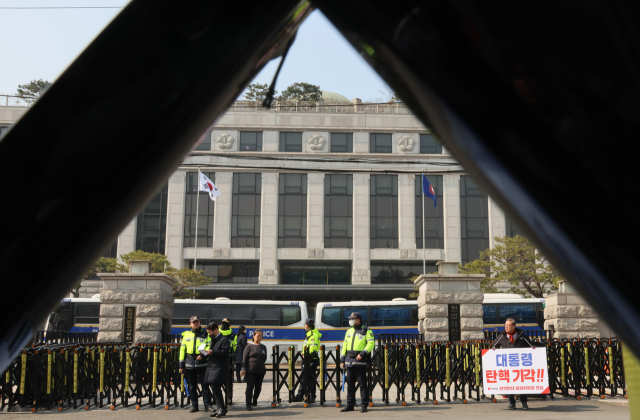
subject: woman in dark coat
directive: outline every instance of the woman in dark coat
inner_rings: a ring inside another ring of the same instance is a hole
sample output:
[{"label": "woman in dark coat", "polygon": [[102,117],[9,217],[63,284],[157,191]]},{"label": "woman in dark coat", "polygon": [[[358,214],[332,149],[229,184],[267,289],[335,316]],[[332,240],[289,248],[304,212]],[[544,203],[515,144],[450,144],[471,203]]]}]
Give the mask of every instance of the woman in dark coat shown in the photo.
[{"label": "woman in dark coat", "polygon": [[210,338],[207,355],[207,366],[203,383],[212,388],[212,393],[215,397],[217,404],[218,411],[211,415],[219,418],[225,416],[227,412],[224,398],[222,392],[222,386],[228,382],[230,347],[230,343],[227,337],[221,334],[216,323],[212,322],[207,327],[207,332]]},{"label": "woman in dark coat", "polygon": [[248,411],[251,411],[253,406],[257,406],[257,401],[261,392],[263,379],[266,373],[266,369],[267,349],[265,345],[261,343],[263,332],[259,329],[255,329],[253,335],[253,343],[249,343],[246,347],[243,354],[243,359],[241,375],[246,375],[246,381],[247,385],[246,392],[246,406]]}]

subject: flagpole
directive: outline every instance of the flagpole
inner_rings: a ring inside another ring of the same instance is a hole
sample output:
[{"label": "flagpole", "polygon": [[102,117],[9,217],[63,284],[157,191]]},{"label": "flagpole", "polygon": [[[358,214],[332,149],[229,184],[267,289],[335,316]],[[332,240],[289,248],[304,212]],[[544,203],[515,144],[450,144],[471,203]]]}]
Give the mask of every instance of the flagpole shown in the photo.
[{"label": "flagpole", "polygon": [[[196,212],[195,235],[195,249],[194,266],[194,270],[197,271],[197,252],[198,244],[197,240],[198,236],[198,224],[199,202],[200,180],[200,168],[198,168],[197,183],[197,189]],[[193,286],[193,291],[194,295],[193,295],[192,299],[195,299],[195,286]]]},{"label": "flagpole", "polygon": [[423,274],[426,274],[426,256],[425,245],[426,241],[425,234],[425,208],[424,210],[425,202],[424,183],[424,179],[425,177],[423,172],[422,177],[422,192],[421,196],[422,200],[422,225],[423,247]]}]

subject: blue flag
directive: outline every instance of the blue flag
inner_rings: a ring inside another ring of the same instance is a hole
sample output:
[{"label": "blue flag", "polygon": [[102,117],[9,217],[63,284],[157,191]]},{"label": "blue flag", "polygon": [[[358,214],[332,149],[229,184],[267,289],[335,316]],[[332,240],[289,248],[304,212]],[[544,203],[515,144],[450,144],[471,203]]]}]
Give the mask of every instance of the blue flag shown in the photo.
[{"label": "blue flag", "polygon": [[437,199],[435,191],[433,187],[428,180],[424,174],[422,174],[423,193],[434,201],[434,207],[437,207]]}]

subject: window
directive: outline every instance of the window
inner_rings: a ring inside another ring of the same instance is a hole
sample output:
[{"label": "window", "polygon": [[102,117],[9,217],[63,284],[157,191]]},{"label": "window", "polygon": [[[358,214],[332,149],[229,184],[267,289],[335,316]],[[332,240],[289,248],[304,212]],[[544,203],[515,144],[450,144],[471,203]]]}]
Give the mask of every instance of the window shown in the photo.
[{"label": "window", "polygon": [[354,312],[357,312],[361,314],[361,320],[363,324],[366,324],[368,320],[368,308],[364,307],[354,307],[346,308],[342,308],[342,327],[349,327],[349,321],[348,317]]},{"label": "window", "polygon": [[[415,180],[415,196],[416,194],[415,207],[416,247],[419,249],[423,248],[423,236],[426,240],[424,248],[433,249],[444,249],[444,233],[443,210],[444,206],[443,199],[443,179],[441,175],[432,175],[427,177],[435,191],[438,205],[434,209],[432,199],[425,196],[422,192],[422,175],[416,175]],[[422,226],[423,220],[422,207],[423,203],[425,207],[424,216],[425,227],[423,232]]]},{"label": "window", "polygon": [[506,218],[506,236],[513,237],[518,236],[516,235],[524,236],[520,229],[508,218]]},{"label": "window", "polygon": [[[230,262],[208,261],[199,261],[195,270],[202,271],[204,276],[210,278],[211,283],[258,283],[259,274],[259,262],[253,261],[238,261]],[[190,261],[190,268],[193,268],[193,261]]]},{"label": "window", "polygon": [[[392,261],[372,261],[370,268],[371,268],[371,284],[387,284],[412,283],[415,278],[423,273],[423,263],[418,261],[411,263],[399,263]],[[437,272],[437,267],[434,262],[427,262],[425,274]]]},{"label": "window", "polygon": [[370,146],[369,153],[392,153],[392,134],[380,134],[370,133]]},{"label": "window", "polygon": [[247,173],[233,174],[232,218],[231,247],[236,248],[260,248],[260,219],[261,197],[261,174]]},{"label": "window", "polygon": [[279,178],[278,235],[278,247],[283,248],[306,248],[307,226],[307,174],[280,174]]},{"label": "window", "polygon": [[87,324],[98,325],[100,316],[100,304],[92,303],[79,303],[76,305],[75,324]]},{"label": "window", "polygon": [[283,261],[281,264],[281,274],[282,272],[281,284],[317,285],[338,284],[351,284],[351,265],[306,265],[294,263],[285,264]]},{"label": "window", "polygon": [[262,140],[263,132],[240,132],[240,136],[239,151],[262,151]]},{"label": "window", "polygon": [[0,126],[0,138],[7,132],[9,131],[9,127],[7,126]]},{"label": "window", "polygon": [[398,248],[398,179],[397,175],[370,175],[370,248]]},{"label": "window", "polygon": [[341,309],[337,307],[324,307],[322,310],[322,322],[328,325],[335,327],[341,327]]},{"label": "window", "polygon": [[220,325],[222,319],[227,318],[231,321],[231,324],[236,326],[243,325],[253,325],[252,316],[252,307],[249,305],[223,305],[220,304],[216,305],[212,305],[208,306],[208,310],[209,322],[215,322]]},{"label": "window", "polygon": [[280,132],[280,152],[302,152],[302,133],[297,132]]},{"label": "window", "polygon": [[172,326],[186,326],[190,325],[190,318],[193,316],[197,316],[202,324],[206,325],[208,317],[207,310],[207,305],[178,304],[173,305],[173,311]]},{"label": "window", "polygon": [[281,310],[279,306],[254,306],[255,313],[254,320],[254,325],[277,326],[281,326],[281,318],[280,314]]},{"label": "window", "polygon": [[294,324],[301,321],[301,311],[300,307],[295,305],[281,307],[282,311],[282,325],[286,326]]},{"label": "window", "polygon": [[485,325],[490,324],[496,324],[498,323],[497,314],[497,310],[496,305],[483,305],[483,321]]},{"label": "window", "polygon": [[369,324],[371,326],[404,326],[417,325],[418,321],[417,312],[417,304],[415,307],[411,306],[404,307],[400,306],[380,307],[370,307],[371,315],[371,320]]},{"label": "window", "polygon": [[535,304],[503,304],[498,306],[499,316],[499,323],[503,324],[509,318],[513,318],[516,322],[516,324],[529,323],[536,323],[538,322]]},{"label": "window", "polygon": [[[183,247],[195,247],[196,227],[196,210],[198,215],[197,229],[198,247],[213,247],[214,203],[206,192],[202,192],[198,193],[198,172],[187,172],[186,177],[185,211]],[[209,178],[215,183],[215,173],[211,172],[203,172],[203,174]],[[199,203],[197,201],[199,196]]]},{"label": "window", "polygon": [[353,153],[353,133],[330,133],[330,152],[335,153]]},{"label": "window", "polygon": [[117,249],[118,240],[116,239],[112,245],[108,248],[105,251],[102,255],[102,257],[109,258],[118,258]]},{"label": "window", "polygon": [[327,175],[325,177],[324,218],[324,243],[325,248],[352,248],[353,228],[353,220],[352,216],[353,206],[353,175]]},{"label": "window", "polygon": [[137,218],[136,245],[136,250],[142,250],[146,252],[164,254],[165,252],[166,230],[167,206],[167,197],[168,185],[165,185],[151,200]]},{"label": "window", "polygon": [[488,197],[469,176],[461,176],[460,181],[460,201],[461,223],[462,264],[478,259],[480,253],[489,247],[488,210]]},{"label": "window", "polygon": [[199,143],[195,150],[198,151],[202,150],[203,151],[211,151],[211,140],[212,132],[208,131],[205,137],[200,144]]},{"label": "window", "polygon": [[420,154],[442,154],[442,145],[438,139],[434,135],[430,134],[420,134]]}]

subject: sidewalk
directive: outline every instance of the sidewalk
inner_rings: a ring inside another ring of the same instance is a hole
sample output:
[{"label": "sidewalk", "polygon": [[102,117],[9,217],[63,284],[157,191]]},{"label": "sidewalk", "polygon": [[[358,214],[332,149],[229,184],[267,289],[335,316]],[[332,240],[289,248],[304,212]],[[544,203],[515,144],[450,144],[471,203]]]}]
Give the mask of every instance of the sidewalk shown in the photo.
[{"label": "sidewalk", "polygon": [[[464,404],[460,401],[440,401],[436,406],[432,402],[417,404],[411,401],[411,395],[406,395],[407,406],[395,403],[395,392],[391,393],[392,401],[388,406],[381,401],[382,391],[377,389],[373,396],[374,406],[365,414],[359,412],[359,406],[355,412],[341,413],[335,406],[335,392],[327,392],[327,402],[323,408],[317,403],[305,409],[302,403],[288,403],[288,393],[285,391],[280,394],[283,402],[275,408],[271,408],[272,390],[272,382],[265,382],[258,406],[251,412],[246,411],[244,400],[245,384],[234,384],[234,404],[230,407],[227,418],[283,417],[289,419],[305,418],[342,419],[353,417],[408,419],[417,416],[446,416],[450,419],[467,420],[482,418],[493,419],[500,417],[510,418],[514,416],[535,420],[555,418],[574,418],[582,420],[601,420],[605,415],[608,420],[629,419],[628,400],[621,398],[600,400],[597,396],[589,400],[585,398],[579,401],[574,398],[557,397],[550,399],[531,398],[529,404],[530,410],[524,411],[519,408],[515,411],[507,410],[508,400],[498,397],[495,404],[488,399],[479,401],[469,400],[468,404]],[[138,410],[133,406],[125,408],[119,406],[113,411],[106,407],[101,409],[93,407],[87,412],[83,409],[73,410],[66,409],[60,413],[55,410],[38,410],[37,415],[59,416],[63,419],[93,419],[100,420],[123,419],[146,419],[150,420],[169,419],[208,419],[210,414],[203,411],[193,414],[189,413],[190,407],[181,408],[172,406],[169,410],[164,410],[161,406],[154,409],[147,405]],[[22,413],[2,413],[2,419],[8,419],[34,415],[30,412]],[[341,394],[344,405],[347,393]]]}]

